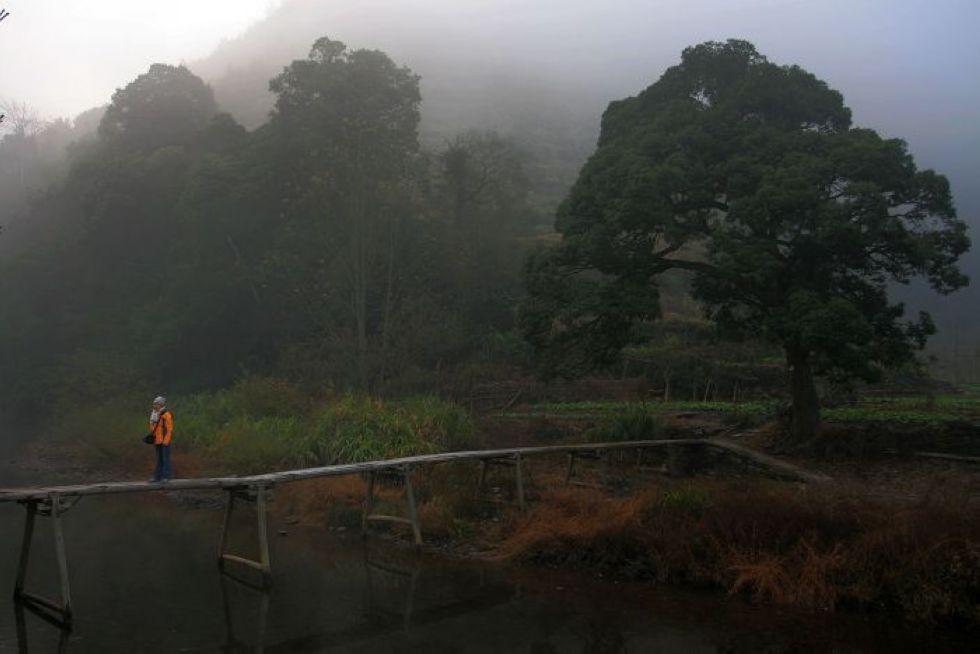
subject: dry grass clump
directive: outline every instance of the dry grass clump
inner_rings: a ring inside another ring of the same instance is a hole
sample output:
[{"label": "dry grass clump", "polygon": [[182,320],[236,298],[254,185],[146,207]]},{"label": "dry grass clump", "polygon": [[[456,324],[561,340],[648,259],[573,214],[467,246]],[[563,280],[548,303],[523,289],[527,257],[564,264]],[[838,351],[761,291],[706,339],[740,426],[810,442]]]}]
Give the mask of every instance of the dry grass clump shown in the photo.
[{"label": "dry grass clump", "polygon": [[915,620],[971,624],[980,622],[980,517],[967,501],[900,506],[763,482],[744,484],[703,481],[669,484],[633,497],[616,498],[583,491],[561,490],[548,495],[525,516],[514,520],[512,532],[499,547],[500,556],[553,564],[598,567],[632,577],[719,586],[767,602],[828,610],[843,605],[896,609]]},{"label": "dry grass clump", "polygon": [[[294,517],[305,524],[313,526],[351,527],[360,525],[360,512],[366,489],[364,481],[358,476],[347,476],[313,479],[278,487],[276,491],[277,511],[284,515]],[[388,496],[392,494],[386,489],[378,489],[376,495]]]},{"label": "dry grass clump", "polygon": [[[501,558],[525,558],[547,563],[621,569],[633,562],[640,564],[644,559],[645,529],[643,513],[648,509],[653,497],[649,492],[629,498],[614,498],[583,489],[559,488],[543,495],[540,503],[533,506],[526,516],[517,520],[512,533],[499,547],[498,554]],[[631,569],[632,576],[645,576],[645,570]]]}]

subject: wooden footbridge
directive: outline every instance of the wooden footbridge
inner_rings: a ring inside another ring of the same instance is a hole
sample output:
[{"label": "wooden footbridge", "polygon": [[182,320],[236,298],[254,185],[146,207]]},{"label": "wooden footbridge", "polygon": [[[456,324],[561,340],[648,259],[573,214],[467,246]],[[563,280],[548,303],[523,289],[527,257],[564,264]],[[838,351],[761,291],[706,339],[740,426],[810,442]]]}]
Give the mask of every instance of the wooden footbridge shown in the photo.
[{"label": "wooden footbridge", "polygon": [[[177,492],[182,491],[219,490],[227,494],[218,554],[218,566],[231,562],[254,568],[262,574],[263,583],[268,583],[271,573],[267,513],[268,493],[274,486],[304,480],[350,475],[364,475],[367,483],[362,519],[362,530],[365,534],[370,521],[391,521],[410,524],[416,546],[422,545],[422,541],[412,477],[416,467],[471,460],[480,464],[479,484],[483,486],[489,466],[506,466],[513,469],[516,502],[522,510],[526,507],[523,464],[530,457],[564,454],[567,458],[566,483],[570,483],[579,459],[596,459],[614,452],[634,451],[639,459],[647,449],[666,448],[669,455],[708,450],[746,460],[778,476],[805,482],[822,482],[828,479],[724,439],[668,439],[594,444],[549,446],[455,452],[301,469],[241,477],[178,479],[167,482],[113,482],[33,488],[0,489],[0,503],[15,502],[25,506],[26,515],[14,591],[15,599],[53,612],[66,625],[71,625],[72,613],[67,555],[61,516],[84,496],[161,491]],[[50,517],[61,588],[61,602],[25,591],[25,584],[36,516]],[[256,508],[259,561],[227,552],[230,519],[237,501],[253,502]],[[403,480],[407,517],[378,514],[374,510],[375,481],[381,476]]]}]

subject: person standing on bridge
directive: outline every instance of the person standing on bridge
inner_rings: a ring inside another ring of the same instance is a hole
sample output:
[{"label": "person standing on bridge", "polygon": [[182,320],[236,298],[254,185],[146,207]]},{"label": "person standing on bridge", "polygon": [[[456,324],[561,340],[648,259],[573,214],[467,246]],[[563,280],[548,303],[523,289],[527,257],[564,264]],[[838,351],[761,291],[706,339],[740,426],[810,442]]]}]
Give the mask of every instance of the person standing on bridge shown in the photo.
[{"label": "person standing on bridge", "polygon": [[152,481],[156,482],[169,481],[172,477],[172,471],[170,457],[170,448],[173,429],[173,419],[172,414],[166,406],[166,401],[164,397],[158,396],[153,401],[150,417],[150,429],[153,439],[157,462]]}]

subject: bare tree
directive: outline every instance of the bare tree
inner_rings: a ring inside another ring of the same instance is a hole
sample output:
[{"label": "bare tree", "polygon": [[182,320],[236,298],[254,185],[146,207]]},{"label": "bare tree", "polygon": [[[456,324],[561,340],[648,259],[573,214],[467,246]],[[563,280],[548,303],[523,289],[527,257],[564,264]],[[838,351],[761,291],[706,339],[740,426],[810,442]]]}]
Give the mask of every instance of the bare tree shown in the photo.
[{"label": "bare tree", "polygon": [[24,102],[20,102],[9,98],[0,98],[0,114],[5,115],[0,127],[3,132],[10,133],[21,136],[33,137],[44,128],[44,122],[40,117],[37,109]]},{"label": "bare tree", "polygon": [[45,125],[37,110],[26,103],[7,98],[0,98],[0,112],[4,117],[0,127],[0,137],[14,137],[14,142],[7,145],[12,149],[17,161],[17,176],[21,191],[25,191],[28,187],[27,180],[27,160],[36,160],[37,154],[37,141],[35,137],[44,129]]}]

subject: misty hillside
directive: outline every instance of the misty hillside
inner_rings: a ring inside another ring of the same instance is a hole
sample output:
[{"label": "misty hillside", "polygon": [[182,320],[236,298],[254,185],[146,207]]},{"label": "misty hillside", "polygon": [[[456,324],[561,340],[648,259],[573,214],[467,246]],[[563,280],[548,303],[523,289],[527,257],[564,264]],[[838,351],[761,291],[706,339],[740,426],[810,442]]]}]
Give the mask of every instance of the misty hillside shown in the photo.
[{"label": "misty hillside", "polygon": [[[673,8],[648,29],[661,37],[655,43],[643,38],[642,24],[624,30],[622,22],[641,10],[628,2],[616,2],[602,10],[544,2],[529,6],[506,2],[457,9],[450,19],[423,2],[320,3],[314,0],[288,0],[240,37],[223,42],[209,57],[190,66],[214,87],[216,102],[250,130],[265,122],[272,100],[267,81],[293,59],[305,57],[312,40],[326,34],[355,48],[381,49],[421,76],[422,108],[420,135],[423,144],[433,149],[464,128],[493,129],[517,142],[531,156],[527,166],[536,206],[550,212],[564,195],[595,146],[601,114],[610,101],[635,94],[660,74],[670,60],[660,61],[667,43],[681,36],[664,28],[673,23],[696,22],[698,11]],[[882,103],[868,90],[860,88],[844,91],[863,125],[909,139],[920,166],[935,166],[950,178],[959,215],[971,226],[980,225],[980,189],[969,182],[975,175],[968,151],[950,152],[950,143],[965,144],[952,134],[958,126],[918,123]],[[925,309],[932,313],[940,330],[929,347],[948,361],[972,354],[979,335],[974,307],[980,305],[980,292],[975,284],[946,299],[918,286],[896,289],[912,310]],[[961,261],[964,273],[980,278],[980,259],[971,251]],[[750,12],[733,10],[735,22],[743,22]],[[637,54],[627,57],[625,49],[634,49]],[[824,51],[818,58],[833,58]],[[575,30],[586,25],[591,31]]]},{"label": "misty hillside", "polygon": [[322,35],[343,41],[353,48],[381,49],[421,77],[420,85],[423,101],[420,134],[423,145],[435,149],[459,132],[470,129],[493,130],[521,145],[531,157],[528,169],[541,208],[553,210],[595,145],[601,113],[614,94],[606,85],[597,86],[597,79],[577,81],[564,79],[546,68],[546,61],[522,58],[520,51],[498,45],[492,32],[474,36],[474,25],[450,27],[416,3],[375,2],[349,7],[304,0],[289,0],[238,38],[223,42],[209,58],[189,64],[191,69],[212,85],[218,104],[249,130],[266,122],[274,99],[267,82],[292,60],[306,57],[311,43]]},{"label": "misty hillside", "polygon": [[[232,383],[245,372],[276,374],[315,387],[370,389],[389,394],[458,385],[451,375],[468,380],[505,376],[530,361],[516,321],[525,293],[526,253],[563,231],[558,206],[574,183],[589,189],[588,171],[612,156],[596,151],[601,116],[614,123],[623,106],[636,106],[692,42],[684,29],[684,44],[662,60],[663,42],[637,43],[642,25],[618,42],[608,25],[628,18],[619,2],[613,21],[589,9],[548,6],[455,10],[451,23],[418,3],[375,2],[347,7],[292,0],[188,69],[158,63],[107,98],[108,106],[70,124],[48,124],[36,135],[29,124],[0,142],[9,192],[0,206],[4,256],[0,306],[8,316],[0,357],[11,371],[5,397],[36,413],[41,399],[55,393],[65,404],[91,400],[92,391],[115,398],[146,378],[186,390],[209,389]],[[395,139],[373,142],[386,165],[368,174],[358,169],[354,150],[334,151],[349,135],[330,113],[359,90],[338,81],[324,91],[302,75],[325,62],[399,84],[393,91],[379,82],[379,97],[399,97],[403,125]],[[970,374],[977,374],[976,289],[943,298],[922,285],[904,292],[911,318],[922,308],[932,311],[940,332],[930,346]],[[917,125],[907,135],[918,166],[948,174],[961,218],[969,225],[980,205],[963,158],[947,145],[956,125],[938,131]],[[884,138],[905,135],[902,114],[876,113],[866,94],[839,87],[858,126],[879,127]],[[692,317],[701,309],[680,285],[664,284],[665,311]],[[598,186],[617,193],[642,176],[627,166]],[[962,258],[963,272],[977,276],[976,254]],[[814,57],[770,61],[809,67]],[[583,203],[618,210],[618,198]],[[161,321],[156,309],[160,304],[176,307]],[[374,175],[375,190],[363,190],[364,175]],[[721,161],[729,162],[746,149],[735,146]],[[640,304],[635,298],[617,305],[629,312]],[[825,77],[828,88],[838,89],[838,74]],[[647,206],[635,214],[644,225],[650,216]],[[354,212],[368,198],[378,206]],[[579,36],[583,24],[598,31]],[[554,308],[575,304],[566,296]]]}]

